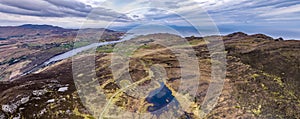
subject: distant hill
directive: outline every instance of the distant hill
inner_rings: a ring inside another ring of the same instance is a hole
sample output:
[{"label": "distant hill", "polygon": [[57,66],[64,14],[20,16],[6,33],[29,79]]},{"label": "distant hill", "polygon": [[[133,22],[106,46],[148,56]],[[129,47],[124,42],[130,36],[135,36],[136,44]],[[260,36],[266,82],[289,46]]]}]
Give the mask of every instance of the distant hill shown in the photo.
[{"label": "distant hill", "polygon": [[0,38],[4,39],[8,39],[18,37],[22,37],[32,35],[42,35],[55,33],[59,34],[60,33],[67,32],[71,32],[75,30],[73,29],[65,29],[60,27],[48,25],[40,25],[24,24],[26,25],[16,26],[4,26],[0,27]]},{"label": "distant hill", "polygon": [[48,25],[43,25],[26,24],[18,26],[0,26],[0,80],[7,80],[12,78],[20,74],[19,69],[21,72],[25,72],[32,69],[32,68],[46,60],[58,54],[71,50],[74,45],[74,42],[77,41],[77,46],[87,45],[91,43],[96,40],[96,43],[99,39],[99,42],[119,40],[119,37],[125,33],[102,28],[97,28],[75,29],[68,29],[56,26]]},{"label": "distant hill", "polygon": [[64,28],[56,26],[48,25],[39,25],[29,24],[25,24],[17,27],[19,27],[19,28],[34,29],[47,30],[45,29],[50,30],[64,29]]},{"label": "distant hill", "polygon": [[85,32],[93,33],[100,32],[104,31],[108,33],[111,32],[116,32],[114,31],[109,29],[101,28],[95,28],[77,29],[68,29],[56,26],[48,25],[43,25],[27,24],[23,24],[25,25],[15,26],[0,26],[0,40],[4,40],[12,38],[28,36],[37,35],[55,34],[72,33],[76,34],[78,30],[82,30],[80,31]]}]

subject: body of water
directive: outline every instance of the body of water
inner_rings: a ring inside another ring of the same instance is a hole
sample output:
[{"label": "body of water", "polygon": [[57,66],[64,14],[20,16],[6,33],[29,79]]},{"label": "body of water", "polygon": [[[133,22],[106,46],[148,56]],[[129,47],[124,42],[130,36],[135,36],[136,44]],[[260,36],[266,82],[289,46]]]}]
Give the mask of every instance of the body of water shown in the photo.
[{"label": "body of water", "polygon": [[123,38],[120,39],[122,40],[115,41],[111,41],[105,42],[95,43],[85,46],[78,48],[76,48],[62,54],[56,56],[50,59],[43,63],[45,64],[42,65],[48,65],[54,62],[61,61],[61,60],[69,58],[76,55],[77,54],[87,50],[101,46],[112,44],[118,43],[121,42],[128,40],[130,40],[132,38],[137,37],[134,35],[128,35]]},{"label": "body of water", "polygon": [[106,45],[119,43],[124,41],[129,40],[137,36],[133,34],[127,34],[129,35],[124,35],[126,36],[119,38],[122,40],[114,41],[110,41],[97,43],[93,43],[89,45],[73,49],[64,53],[57,55],[44,62],[44,63],[35,67],[29,71],[24,73],[23,74],[22,76],[29,74],[38,70],[49,65],[53,64],[57,62],[74,56],[81,52],[86,51],[90,49],[95,48],[97,47]]},{"label": "body of water", "polygon": [[146,99],[147,102],[153,104],[153,106],[149,106],[147,110],[148,111],[155,115],[159,116],[160,115],[165,111],[178,111],[179,107],[179,103],[176,99],[172,94],[171,90],[162,82],[160,88],[156,89],[151,92],[150,93]]}]

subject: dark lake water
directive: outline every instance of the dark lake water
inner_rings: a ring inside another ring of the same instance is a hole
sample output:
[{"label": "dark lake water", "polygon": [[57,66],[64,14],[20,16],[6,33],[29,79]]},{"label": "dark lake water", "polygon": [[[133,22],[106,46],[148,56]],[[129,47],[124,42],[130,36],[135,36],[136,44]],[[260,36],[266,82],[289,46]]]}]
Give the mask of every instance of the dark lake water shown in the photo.
[{"label": "dark lake water", "polygon": [[179,108],[178,106],[179,104],[175,97],[173,96],[171,91],[168,87],[163,84],[165,83],[161,83],[161,87],[151,92],[150,92],[149,96],[146,99],[146,101],[152,104],[153,104],[153,106],[149,106],[147,110],[153,114],[158,115],[162,114],[165,111],[174,110],[178,110]]}]

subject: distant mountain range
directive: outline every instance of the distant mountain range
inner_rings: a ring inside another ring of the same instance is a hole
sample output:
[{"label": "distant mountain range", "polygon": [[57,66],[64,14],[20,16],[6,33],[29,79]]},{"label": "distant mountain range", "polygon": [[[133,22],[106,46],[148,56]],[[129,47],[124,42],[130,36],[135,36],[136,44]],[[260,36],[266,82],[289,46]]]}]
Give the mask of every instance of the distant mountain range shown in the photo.
[{"label": "distant mountain range", "polygon": [[17,27],[29,29],[35,29],[46,30],[44,29],[51,30],[64,29],[64,28],[56,26],[48,25],[39,25],[27,24],[23,24],[25,25],[17,26]]},{"label": "distant mountain range", "polygon": [[95,28],[77,29],[68,29],[57,26],[47,25],[41,25],[27,24],[23,24],[25,25],[15,26],[0,26],[0,39],[3,40],[16,37],[21,37],[31,35],[37,35],[56,34],[62,34],[66,32],[76,32],[80,30],[81,30],[84,32],[99,32],[103,31],[110,32],[115,32],[115,31],[107,29],[101,28]]}]

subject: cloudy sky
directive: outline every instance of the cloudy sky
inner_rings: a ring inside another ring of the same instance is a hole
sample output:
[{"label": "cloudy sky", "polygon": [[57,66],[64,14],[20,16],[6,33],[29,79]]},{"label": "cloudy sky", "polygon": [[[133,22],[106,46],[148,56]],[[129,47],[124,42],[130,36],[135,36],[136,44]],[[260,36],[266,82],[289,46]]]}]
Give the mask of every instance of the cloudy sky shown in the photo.
[{"label": "cloudy sky", "polygon": [[93,27],[105,27],[108,25],[112,25],[117,28],[129,28],[143,24],[149,23],[170,25],[179,28],[187,28],[193,25],[202,26],[212,25],[211,20],[218,27],[221,33],[228,33],[237,31],[241,31],[249,33],[264,33],[275,37],[294,38],[300,38],[300,0],[184,0],[186,1],[178,0],[0,0],[0,25],[5,26],[27,24],[48,24],[60,26],[68,28]]}]

